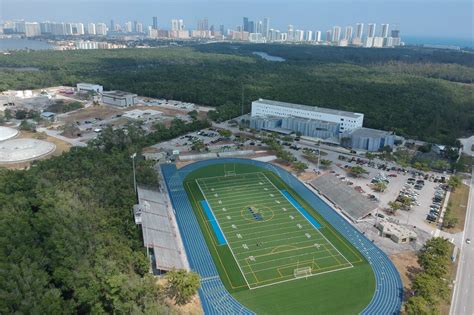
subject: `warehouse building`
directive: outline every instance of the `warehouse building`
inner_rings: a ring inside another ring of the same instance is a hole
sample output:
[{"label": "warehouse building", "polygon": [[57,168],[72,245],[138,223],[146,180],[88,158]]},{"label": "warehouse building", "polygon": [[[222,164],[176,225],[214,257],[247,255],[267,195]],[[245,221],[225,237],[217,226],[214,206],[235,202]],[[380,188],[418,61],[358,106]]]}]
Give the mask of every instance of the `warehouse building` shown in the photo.
[{"label": "warehouse building", "polygon": [[135,105],[137,102],[137,94],[127,93],[129,92],[117,91],[111,91],[107,92],[103,92],[102,97],[102,101],[104,104],[118,106],[123,107],[127,107]]},{"label": "warehouse building", "polygon": [[251,117],[282,117],[280,118],[291,117],[316,120],[339,124],[339,133],[341,133],[362,127],[363,123],[364,115],[360,113],[356,113],[313,106],[311,106],[289,103],[263,99],[252,102]]},{"label": "warehouse building", "polygon": [[386,131],[367,128],[359,128],[348,132],[343,135],[343,138],[348,139],[348,143],[342,143],[354,149],[359,149],[369,151],[377,151],[383,147],[387,146],[392,148],[394,144],[395,139],[395,135],[391,132]]},{"label": "warehouse building", "polygon": [[77,91],[80,92],[89,92],[102,93],[103,91],[103,86],[97,84],[81,83],[77,83]]}]

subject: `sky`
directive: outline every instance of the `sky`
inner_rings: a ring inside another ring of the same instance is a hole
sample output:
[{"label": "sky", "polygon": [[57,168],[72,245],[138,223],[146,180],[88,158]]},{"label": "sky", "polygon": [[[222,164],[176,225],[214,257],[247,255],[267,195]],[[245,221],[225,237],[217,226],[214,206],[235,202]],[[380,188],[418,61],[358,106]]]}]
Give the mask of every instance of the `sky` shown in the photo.
[{"label": "sky", "polygon": [[208,17],[210,26],[224,24],[226,30],[242,24],[242,17],[246,16],[253,20],[260,20],[266,17],[270,17],[270,27],[286,31],[288,23],[294,25],[295,29],[321,30],[323,33],[335,25],[343,27],[359,22],[368,23],[377,23],[377,32],[381,31],[380,24],[399,25],[402,35],[426,37],[467,39],[472,41],[474,25],[473,16],[473,0],[302,0],[183,0],[18,0],[0,0],[0,20],[21,19],[32,21],[40,21],[44,20],[69,22],[104,22],[108,24],[112,18],[117,23],[136,20],[147,25],[151,24],[153,16],[157,16],[161,28],[169,28],[171,18],[183,18],[187,29],[195,28],[198,19]]}]

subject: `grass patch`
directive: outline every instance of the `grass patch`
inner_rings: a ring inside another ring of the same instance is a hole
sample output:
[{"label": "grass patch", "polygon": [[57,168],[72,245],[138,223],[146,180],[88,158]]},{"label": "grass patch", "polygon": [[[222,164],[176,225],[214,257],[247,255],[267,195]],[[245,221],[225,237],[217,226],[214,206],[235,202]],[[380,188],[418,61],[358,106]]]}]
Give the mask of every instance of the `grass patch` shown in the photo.
[{"label": "grass patch", "polygon": [[455,227],[445,230],[451,233],[455,233],[458,232],[463,231],[464,227],[468,200],[469,194],[469,185],[462,184],[454,190],[451,194],[448,202],[448,206],[450,209],[450,215],[458,220]]}]

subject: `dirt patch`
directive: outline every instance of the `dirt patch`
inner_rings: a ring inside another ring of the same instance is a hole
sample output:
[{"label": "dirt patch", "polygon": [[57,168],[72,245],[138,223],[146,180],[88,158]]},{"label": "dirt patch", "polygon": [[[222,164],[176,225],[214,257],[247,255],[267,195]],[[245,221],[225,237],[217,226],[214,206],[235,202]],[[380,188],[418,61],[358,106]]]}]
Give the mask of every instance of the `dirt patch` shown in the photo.
[{"label": "dirt patch", "polygon": [[307,171],[309,172],[302,172],[298,177],[300,180],[304,182],[311,181],[317,178],[318,176],[315,172],[311,171]]},{"label": "dirt patch", "polygon": [[60,117],[57,119],[62,122],[73,122],[81,120],[89,119],[93,119],[97,117],[103,119],[122,113],[123,113],[124,109],[103,105],[98,106],[92,106],[82,109],[76,111],[66,116]]},{"label": "dirt patch", "polygon": [[416,252],[412,251],[407,251],[396,254],[388,256],[397,269],[401,277],[402,282],[404,287],[404,291],[406,291],[411,287],[414,274],[420,271],[420,266],[417,261],[417,257]]}]

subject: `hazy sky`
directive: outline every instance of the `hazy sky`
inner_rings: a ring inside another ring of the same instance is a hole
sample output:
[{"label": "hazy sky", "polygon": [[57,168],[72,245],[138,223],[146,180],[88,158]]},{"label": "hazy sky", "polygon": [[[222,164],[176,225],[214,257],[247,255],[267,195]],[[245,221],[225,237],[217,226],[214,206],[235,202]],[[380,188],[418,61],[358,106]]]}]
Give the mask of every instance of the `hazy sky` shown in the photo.
[{"label": "hazy sky", "polygon": [[[151,24],[152,16],[158,16],[160,27],[169,27],[171,18],[183,18],[187,28],[194,28],[198,19],[208,16],[209,24],[219,25],[223,23],[227,29],[242,24],[242,17],[247,16],[254,21],[269,16],[271,27],[285,30],[288,24],[293,24],[295,28],[325,31],[334,25],[345,26],[354,24],[358,22],[399,24],[402,35],[472,39],[474,26],[473,17],[473,0],[404,0],[400,1],[388,0],[296,0],[292,1],[272,0],[245,0],[241,1],[231,0],[110,0],[0,0],[0,20],[12,19],[91,22],[108,22],[112,19],[121,24],[129,20],[137,20],[147,25]],[[378,25],[377,33],[381,30]]]}]

